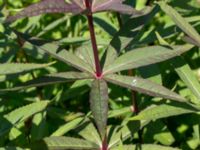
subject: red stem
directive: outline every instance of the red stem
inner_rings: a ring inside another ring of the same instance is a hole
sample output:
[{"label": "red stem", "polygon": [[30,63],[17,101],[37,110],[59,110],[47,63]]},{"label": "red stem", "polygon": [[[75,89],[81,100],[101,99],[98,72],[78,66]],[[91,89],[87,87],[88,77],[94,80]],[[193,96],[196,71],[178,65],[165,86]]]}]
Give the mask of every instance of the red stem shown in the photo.
[{"label": "red stem", "polygon": [[108,150],[107,137],[107,136],[106,134],[102,143],[102,147],[101,150]]},{"label": "red stem", "polygon": [[96,41],[95,32],[94,28],[93,19],[91,8],[91,1],[89,0],[85,0],[85,4],[88,10],[87,16],[89,27],[91,39],[93,50],[94,57],[96,70],[96,76],[97,78],[101,78],[102,74],[101,66],[100,63],[98,53],[97,43]]}]

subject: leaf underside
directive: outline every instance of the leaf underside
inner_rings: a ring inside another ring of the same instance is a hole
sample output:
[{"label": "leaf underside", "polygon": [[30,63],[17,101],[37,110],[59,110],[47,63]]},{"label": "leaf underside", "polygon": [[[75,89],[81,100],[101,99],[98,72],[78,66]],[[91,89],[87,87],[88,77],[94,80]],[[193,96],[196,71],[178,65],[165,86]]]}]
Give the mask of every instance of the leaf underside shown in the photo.
[{"label": "leaf underside", "polygon": [[100,133],[101,137],[104,138],[106,131],[107,120],[108,112],[108,89],[106,81],[99,79],[93,81],[90,94],[90,104],[91,110]]}]

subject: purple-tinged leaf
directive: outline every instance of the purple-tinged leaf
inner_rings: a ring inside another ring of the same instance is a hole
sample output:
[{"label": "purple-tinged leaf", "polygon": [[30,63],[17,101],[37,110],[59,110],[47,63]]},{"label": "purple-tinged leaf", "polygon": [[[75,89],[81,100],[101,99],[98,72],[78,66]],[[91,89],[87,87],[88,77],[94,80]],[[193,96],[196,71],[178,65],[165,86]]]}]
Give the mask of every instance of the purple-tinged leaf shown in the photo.
[{"label": "purple-tinged leaf", "polygon": [[108,75],[104,77],[107,81],[112,83],[115,84],[120,85],[120,86],[128,88],[133,90],[139,92],[152,96],[166,98],[164,99],[169,99],[182,102],[186,102],[185,98],[182,97],[176,93],[171,91],[168,89],[160,85],[148,80],[137,77],[124,76],[120,75],[112,74],[113,75]]},{"label": "purple-tinged leaf", "polygon": [[94,117],[96,123],[100,134],[103,140],[106,133],[107,120],[108,114],[108,89],[106,81],[105,81],[101,79],[97,79],[93,81],[91,89],[90,98],[90,105],[93,117]]},{"label": "purple-tinged leaf", "polygon": [[89,79],[93,78],[92,76],[86,73],[78,72],[62,72],[60,73],[51,74],[44,76],[40,77],[26,82],[20,85],[13,88],[7,89],[0,89],[0,93],[14,91],[20,90],[31,87],[37,87],[50,85],[55,84],[61,83],[70,82],[77,80],[85,79]]},{"label": "purple-tinged leaf", "polygon": [[67,13],[78,14],[84,11],[83,7],[83,3],[81,6],[81,1],[79,0],[71,1],[67,3],[65,0],[44,0],[40,2],[35,4],[31,5],[20,12],[13,16],[8,17],[6,21],[7,22],[11,22],[24,17],[29,17],[36,16],[41,14],[52,13]]},{"label": "purple-tinged leaf", "polygon": [[[172,48],[164,46],[152,46],[141,48],[134,49],[117,58],[114,62],[106,67],[104,67],[104,74],[107,74],[117,72],[124,70],[132,69],[140,67],[145,66],[156,63],[161,62],[180,55],[183,53],[188,51],[192,49],[190,48],[193,48],[193,45],[185,45],[183,46],[173,46]],[[172,49],[173,47],[173,51]]]},{"label": "purple-tinged leaf", "polygon": [[128,5],[122,4],[123,0],[96,0],[93,2],[92,11],[94,12],[105,11],[107,10],[114,11],[126,14],[131,14],[129,15],[135,14],[139,14],[141,13]]}]

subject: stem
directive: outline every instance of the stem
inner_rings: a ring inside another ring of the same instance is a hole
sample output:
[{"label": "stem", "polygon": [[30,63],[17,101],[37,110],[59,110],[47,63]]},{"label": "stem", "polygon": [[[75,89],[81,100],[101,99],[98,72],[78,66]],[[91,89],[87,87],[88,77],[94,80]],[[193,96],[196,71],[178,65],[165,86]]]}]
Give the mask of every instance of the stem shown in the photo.
[{"label": "stem", "polygon": [[102,146],[101,150],[108,150],[107,138],[107,134],[104,138],[103,143],[102,141]]},{"label": "stem", "polygon": [[93,20],[92,12],[91,7],[91,1],[89,0],[85,0],[85,4],[88,10],[87,16],[88,22],[90,33],[91,40],[92,44],[94,57],[96,70],[96,76],[97,78],[101,78],[102,74],[101,66],[100,63],[98,53],[97,43],[96,40],[94,27]]}]

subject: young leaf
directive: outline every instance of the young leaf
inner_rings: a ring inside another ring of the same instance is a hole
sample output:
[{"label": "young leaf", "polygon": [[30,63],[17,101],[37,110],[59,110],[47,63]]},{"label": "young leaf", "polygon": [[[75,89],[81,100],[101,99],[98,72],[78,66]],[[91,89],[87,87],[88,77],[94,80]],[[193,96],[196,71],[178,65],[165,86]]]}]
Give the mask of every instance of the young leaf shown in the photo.
[{"label": "young leaf", "polygon": [[119,57],[111,64],[105,68],[104,69],[104,74],[108,74],[121,71],[140,67],[163,61],[174,57],[179,55],[189,50],[194,46],[191,45],[186,45],[182,46],[176,46],[172,47],[173,49],[167,47],[161,46],[153,46],[142,48],[135,49],[131,51],[126,53],[123,55]]},{"label": "young leaf", "polygon": [[77,5],[82,3],[76,3],[79,1],[75,0],[68,0],[68,4],[65,0],[44,0],[35,4],[33,4],[25,8],[25,9],[13,16],[8,17],[6,21],[7,22],[11,22],[21,18],[26,17],[36,16],[41,14],[52,13],[66,13],[79,14],[85,10],[79,5]]},{"label": "young leaf", "polygon": [[82,139],[69,137],[47,137],[49,138],[45,138],[41,141],[37,142],[32,145],[32,150],[44,149],[57,150],[67,150],[65,149],[74,150],[97,150],[99,149],[98,145],[97,145],[93,143]]},{"label": "young leaf", "polygon": [[147,108],[139,113],[138,115],[131,118],[129,119],[132,120],[157,120],[157,119],[169,117],[173,116],[182,115],[180,114],[194,113],[198,110],[193,107],[186,104],[180,103],[174,103],[170,104],[164,104],[157,106],[153,106],[149,108]]},{"label": "young leaf", "polygon": [[112,83],[115,84],[119,85],[123,87],[129,88],[135,91],[143,93],[151,96],[160,97],[167,99],[169,99],[182,102],[186,102],[185,98],[184,98],[177,94],[158,84],[154,83],[151,81],[137,77],[124,76],[120,75],[112,74],[113,75],[108,75],[104,77],[107,81]]},{"label": "young leaf", "polygon": [[[139,149],[144,150],[179,150],[181,149],[170,147],[158,145],[148,144],[142,144],[140,145],[125,145],[123,146],[123,150],[135,150]],[[118,147],[114,148],[110,149],[112,150],[118,150]]]},{"label": "young leaf", "polygon": [[15,110],[7,114],[2,118],[1,117],[0,132],[0,136],[9,131],[12,127],[18,123],[22,122],[33,115],[44,110],[48,106],[49,102],[50,101],[42,101],[34,103],[33,103],[22,107]]},{"label": "young leaf", "polygon": [[33,70],[38,69],[44,68],[49,66],[53,64],[52,63],[46,64],[41,64],[25,63],[27,64],[23,63],[25,64],[21,63],[3,63],[5,64],[0,64],[0,75],[16,74],[23,73]]},{"label": "young leaf", "polygon": [[37,87],[44,86],[48,85],[61,83],[74,81],[79,79],[79,80],[83,79],[87,79],[92,78],[91,76],[86,73],[76,72],[63,72],[59,73],[51,74],[45,76],[34,79],[26,82],[20,85],[13,88],[7,89],[0,89],[0,92],[2,92],[15,91],[31,87]]},{"label": "young leaf", "polygon": [[100,133],[102,139],[104,139],[104,137],[106,133],[107,120],[108,114],[108,90],[107,83],[103,80],[101,79],[97,79],[93,81],[90,94],[90,105],[92,113]]},{"label": "young leaf", "polygon": [[82,120],[83,122],[83,118],[77,118],[73,120],[60,127],[54,132],[50,135],[53,136],[62,136],[72,129],[79,125],[81,122]]},{"label": "young leaf", "polygon": [[185,20],[187,19],[185,19],[174,9],[163,1],[159,2],[158,3],[161,8],[167,15],[171,17],[171,19],[175,22],[177,26],[183,30],[183,32],[184,32],[198,43],[200,43],[200,36],[198,32]]}]

